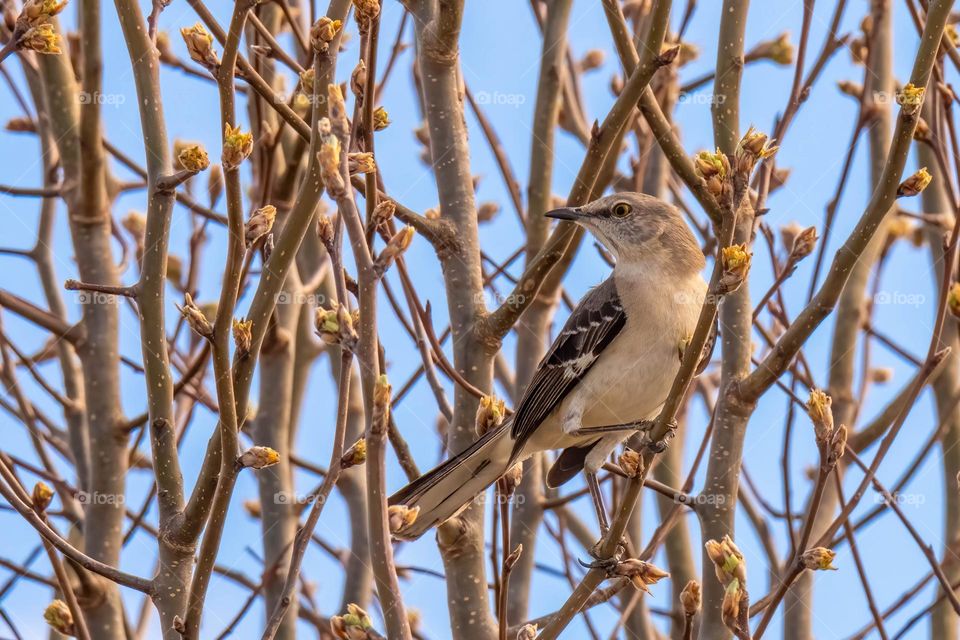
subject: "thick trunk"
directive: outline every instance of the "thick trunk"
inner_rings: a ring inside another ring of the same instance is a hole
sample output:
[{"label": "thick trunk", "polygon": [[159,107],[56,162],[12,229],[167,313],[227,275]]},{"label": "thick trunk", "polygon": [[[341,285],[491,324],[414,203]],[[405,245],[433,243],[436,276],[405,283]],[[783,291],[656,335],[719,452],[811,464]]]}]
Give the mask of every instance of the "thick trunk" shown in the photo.
[{"label": "thick trunk", "polygon": [[[118,430],[120,423],[118,324],[119,300],[114,296],[84,292],[77,295],[82,305],[82,320],[86,338],[78,349],[83,377],[89,440],[90,470],[85,498],[84,551],[93,558],[117,567],[121,549],[127,455],[127,437]],[[67,56],[42,56],[40,63],[53,134],[58,146],[66,179],[75,186],[66,197],[73,245],[80,280],[109,286],[119,284],[111,245],[110,216],[105,187],[98,104],[86,104],[80,113],[77,87]],[[96,638],[122,638],[124,633],[122,609],[116,584],[98,580],[97,592],[83,599],[90,632]],[[92,95],[99,95],[100,84],[99,53],[99,4],[85,8],[86,22],[98,25],[84,28],[84,44],[88,53],[84,61],[85,78],[82,90]]]},{"label": "thick trunk", "polygon": [[[295,338],[299,316],[299,304],[286,304],[277,306],[277,323],[262,345],[260,361],[260,382],[258,410],[252,431],[255,444],[272,448],[280,453],[280,462],[256,473],[260,496],[263,557],[264,604],[268,617],[273,610],[282,594],[284,580],[289,570],[290,554],[298,523],[297,510],[289,458],[289,436],[293,386]],[[286,615],[275,636],[279,640],[291,640],[296,636],[297,602],[295,598],[290,604]],[[297,279],[291,275],[287,280],[285,292],[289,295],[299,290]]]},{"label": "thick trunk", "polygon": [[[426,113],[442,218],[450,222],[456,230],[458,246],[441,255],[454,348],[454,366],[472,385],[487,391],[492,387],[493,359],[497,345],[486,344],[476,332],[476,323],[485,313],[476,215],[463,102],[459,84],[459,61],[458,44],[462,2],[443,3],[433,11],[428,7],[420,7],[425,13],[417,16],[418,66],[424,103],[430,107]],[[496,625],[491,615],[485,565],[483,499],[438,529],[437,536],[446,572],[448,606],[453,638],[487,638],[496,635]],[[463,451],[476,437],[475,418],[478,403],[476,398],[458,386],[454,395],[454,415],[448,441],[451,452]]]},{"label": "thick trunk", "polygon": [[[746,426],[753,407],[744,405],[736,392],[735,384],[749,373],[752,343],[752,308],[748,283],[744,282],[735,292],[723,298],[719,311],[722,370],[720,393],[716,409],[715,429],[710,449],[703,493],[708,496],[699,513],[702,531],[702,542],[712,539],[719,540],[727,535],[734,539],[734,523]],[[749,1],[745,0],[723,0],[717,55],[715,93],[717,97],[712,106],[714,139],[718,149],[729,155],[733,154],[739,141],[739,111],[744,39]],[[704,551],[702,555],[703,611],[699,637],[705,640],[721,640],[732,635],[722,620],[720,605],[723,599],[723,587],[714,574],[712,562]],[[739,211],[733,242],[751,244],[752,240],[753,218],[749,202]]]}]

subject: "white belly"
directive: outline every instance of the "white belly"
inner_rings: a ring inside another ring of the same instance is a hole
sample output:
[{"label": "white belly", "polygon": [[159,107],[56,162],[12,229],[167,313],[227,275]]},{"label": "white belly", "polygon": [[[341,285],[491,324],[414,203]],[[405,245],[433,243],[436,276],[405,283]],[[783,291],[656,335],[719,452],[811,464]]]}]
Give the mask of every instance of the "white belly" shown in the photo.
[{"label": "white belly", "polygon": [[630,329],[625,327],[625,335],[620,335],[608,348],[607,357],[601,357],[580,384],[575,393],[585,395],[583,402],[582,428],[628,423],[655,417],[661,405],[666,398],[679,367],[677,343],[668,336],[654,342],[648,342],[638,349],[639,342],[626,332]]},{"label": "white belly", "polygon": [[[683,340],[690,338],[694,332],[706,286],[698,275],[684,286],[657,294],[649,288],[633,298],[620,294],[627,312],[625,326],[583,378],[536,431],[526,451],[564,448],[584,443],[595,438],[569,435],[570,430],[632,423],[655,418],[667,397],[680,366],[679,348]],[[607,451],[604,456],[630,433],[606,435],[607,446],[596,447]]]},{"label": "white belly", "polygon": [[[650,313],[638,320],[628,319],[623,329],[579,383],[555,409],[536,432],[526,449],[530,453],[547,449],[559,449],[585,443],[594,437],[569,434],[570,430],[624,424],[656,418],[680,368],[679,344],[693,334],[700,309],[698,305],[696,311],[678,314],[662,308],[663,313]],[[597,447],[608,452],[631,433],[605,434],[610,446]]]}]

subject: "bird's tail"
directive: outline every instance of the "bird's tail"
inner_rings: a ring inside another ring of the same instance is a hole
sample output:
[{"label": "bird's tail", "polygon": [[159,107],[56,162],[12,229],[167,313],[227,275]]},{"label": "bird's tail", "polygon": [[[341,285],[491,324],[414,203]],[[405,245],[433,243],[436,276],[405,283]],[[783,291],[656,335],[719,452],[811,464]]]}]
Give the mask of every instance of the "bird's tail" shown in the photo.
[{"label": "bird's tail", "polygon": [[513,441],[510,437],[509,421],[496,429],[487,432],[465,450],[453,456],[432,470],[422,475],[389,498],[389,505],[404,505],[411,508],[419,507],[420,511],[415,521],[395,535],[405,539],[416,539],[429,529],[449,519],[497,480],[508,470],[512,461]]}]

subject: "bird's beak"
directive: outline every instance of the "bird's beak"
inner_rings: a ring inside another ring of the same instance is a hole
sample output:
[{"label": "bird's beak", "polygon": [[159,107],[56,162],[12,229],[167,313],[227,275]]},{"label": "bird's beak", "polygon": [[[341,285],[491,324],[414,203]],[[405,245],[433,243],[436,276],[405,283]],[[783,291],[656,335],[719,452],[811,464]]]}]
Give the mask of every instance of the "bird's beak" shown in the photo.
[{"label": "bird's beak", "polygon": [[581,211],[577,208],[561,208],[546,212],[544,216],[560,220],[575,221],[579,220],[583,215]]}]

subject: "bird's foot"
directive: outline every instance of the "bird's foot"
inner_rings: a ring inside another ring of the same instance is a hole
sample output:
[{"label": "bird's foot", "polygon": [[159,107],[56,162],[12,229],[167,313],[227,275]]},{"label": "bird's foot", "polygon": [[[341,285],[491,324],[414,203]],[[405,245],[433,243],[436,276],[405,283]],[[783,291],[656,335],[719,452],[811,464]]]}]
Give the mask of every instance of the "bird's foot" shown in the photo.
[{"label": "bird's foot", "polygon": [[670,441],[676,434],[679,425],[675,419],[671,419],[667,426],[667,431],[661,439],[653,440],[648,437],[649,441],[645,443],[646,448],[656,454],[663,453],[667,448]]},{"label": "bird's foot", "polygon": [[578,563],[585,568],[590,569],[601,569],[608,572],[614,569],[620,562],[625,549],[625,541],[621,539],[612,557],[603,557],[600,551],[605,539],[605,534],[594,546],[589,552],[593,560],[588,562],[578,559]]},{"label": "bird's foot", "polygon": [[626,436],[637,432],[641,433],[649,431],[655,423],[649,420],[640,420],[640,421],[599,426],[571,429],[564,431],[568,436],[581,438],[594,437],[600,434],[622,434]]},{"label": "bird's foot", "polygon": [[655,421],[651,420],[641,420],[635,422],[630,425],[636,433],[647,433],[655,426]]}]

